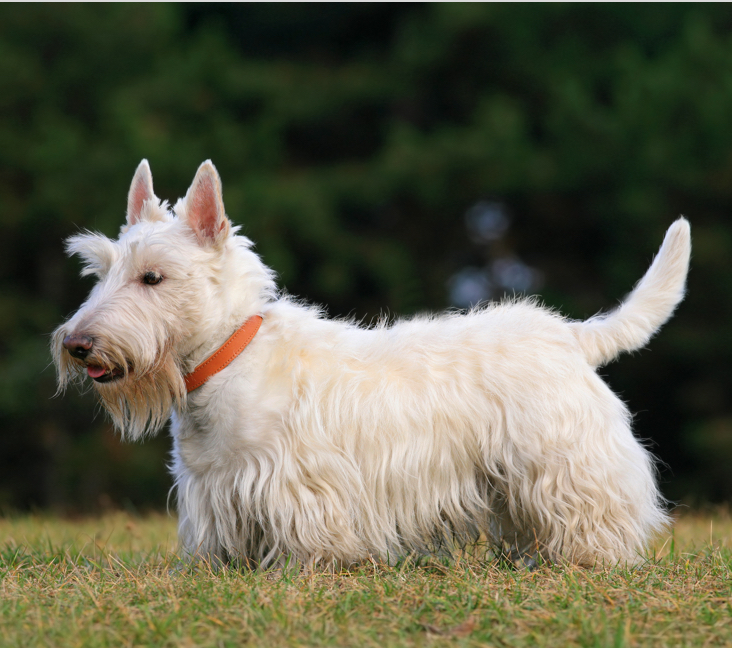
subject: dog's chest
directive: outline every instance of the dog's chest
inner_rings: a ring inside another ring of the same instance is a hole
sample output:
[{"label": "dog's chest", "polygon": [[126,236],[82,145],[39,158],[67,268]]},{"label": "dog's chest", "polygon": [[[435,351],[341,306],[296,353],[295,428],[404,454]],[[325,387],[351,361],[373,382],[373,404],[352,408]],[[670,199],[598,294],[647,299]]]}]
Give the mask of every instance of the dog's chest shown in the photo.
[{"label": "dog's chest", "polygon": [[265,398],[251,385],[247,384],[245,390],[216,384],[212,381],[196,398],[191,400],[186,411],[174,413],[171,418],[171,432],[174,438],[174,452],[190,471],[201,474],[214,470],[227,472],[241,470],[257,455],[272,449],[280,436],[281,422],[281,403],[279,409]]}]

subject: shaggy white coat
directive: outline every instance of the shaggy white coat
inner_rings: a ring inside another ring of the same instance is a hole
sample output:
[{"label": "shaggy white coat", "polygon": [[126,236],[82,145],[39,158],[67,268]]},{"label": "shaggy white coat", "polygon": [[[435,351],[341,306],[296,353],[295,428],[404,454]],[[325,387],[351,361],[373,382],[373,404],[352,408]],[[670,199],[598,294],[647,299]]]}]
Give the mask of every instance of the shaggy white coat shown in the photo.
[{"label": "shaggy white coat", "polygon": [[[120,431],[132,440],[159,430],[170,415],[180,540],[187,552],[224,560],[239,556],[250,564],[269,565],[291,556],[306,565],[350,564],[371,557],[387,560],[412,551],[432,551],[483,536],[499,546],[510,545],[512,559],[541,557],[587,565],[638,561],[653,536],[669,522],[655,480],[652,456],[632,435],[629,411],[596,373],[596,367],[645,344],[682,300],[690,252],[689,224],[682,218],[673,223],[651,268],[626,300],[613,312],[581,322],[570,321],[528,299],[479,307],[466,314],[427,315],[370,328],[324,318],[319,310],[278,296],[273,275],[225,217],[219,177],[211,162],[202,164],[186,197],[171,211],[154,196],[149,166],[143,160],[133,180],[128,201],[128,220],[117,241],[86,232],[69,240],[67,249],[86,260],[85,271],[99,278],[87,302],[53,336],[60,387],[92,364],[122,373],[118,380],[94,385]],[[263,315],[261,330],[237,360],[189,395],[181,378],[216,350],[249,316]],[[64,336],[89,335],[95,342],[89,358],[73,359],[63,348]],[[164,276],[158,285],[146,285],[141,278],[151,270]]]}]

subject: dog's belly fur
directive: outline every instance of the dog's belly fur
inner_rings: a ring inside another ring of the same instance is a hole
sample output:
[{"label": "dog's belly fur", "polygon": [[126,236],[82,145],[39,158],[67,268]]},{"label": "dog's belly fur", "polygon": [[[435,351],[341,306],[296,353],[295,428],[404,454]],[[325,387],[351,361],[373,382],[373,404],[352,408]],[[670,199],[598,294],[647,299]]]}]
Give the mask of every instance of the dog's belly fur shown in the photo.
[{"label": "dog's belly fur", "polygon": [[[481,534],[553,558],[563,555],[578,563],[632,558],[651,530],[628,520],[659,526],[665,515],[653,505],[658,501],[650,456],[631,435],[628,411],[587,362],[567,321],[527,301],[493,306],[469,314],[416,319],[368,330],[319,318],[314,311],[279,301],[264,312],[264,324],[250,352],[195,393],[195,414],[179,414],[174,421],[174,471],[181,507],[181,536],[190,550],[221,556],[243,554],[256,562],[292,552],[300,561],[349,563],[373,555],[383,559],[414,550],[429,550],[444,540],[464,541]],[[590,538],[596,533],[598,548],[574,547],[574,537]],[[619,538],[609,549],[607,535]]]}]

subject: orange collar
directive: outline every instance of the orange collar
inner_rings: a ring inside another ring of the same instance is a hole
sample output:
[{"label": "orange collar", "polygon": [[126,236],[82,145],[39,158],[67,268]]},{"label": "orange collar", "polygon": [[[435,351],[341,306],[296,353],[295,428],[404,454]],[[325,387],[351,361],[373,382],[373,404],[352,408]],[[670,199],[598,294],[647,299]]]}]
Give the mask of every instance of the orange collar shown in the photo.
[{"label": "orange collar", "polygon": [[259,315],[254,315],[247,320],[219,349],[202,363],[192,372],[184,376],[186,388],[189,393],[201,386],[211,377],[229,365],[244,349],[251,341],[259,329],[263,318]]}]

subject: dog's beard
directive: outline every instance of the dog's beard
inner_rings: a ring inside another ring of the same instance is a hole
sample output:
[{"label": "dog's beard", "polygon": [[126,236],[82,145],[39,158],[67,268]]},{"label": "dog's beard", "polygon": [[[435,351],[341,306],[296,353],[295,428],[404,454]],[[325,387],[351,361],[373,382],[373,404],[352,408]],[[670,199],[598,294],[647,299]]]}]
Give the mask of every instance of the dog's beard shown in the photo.
[{"label": "dog's beard", "polygon": [[185,387],[181,374],[173,358],[168,352],[162,355],[154,368],[139,375],[134,372],[110,383],[95,383],[95,387],[103,405],[109,413],[116,427],[121,431],[122,435],[135,440],[147,435],[154,435],[162,428],[168,419],[173,407],[180,407],[184,401]]},{"label": "dog's beard", "polygon": [[54,359],[58,369],[58,391],[62,392],[69,382],[83,383],[87,378],[89,365],[114,369],[108,382],[92,381],[93,386],[114,424],[124,438],[135,440],[156,434],[165,425],[173,408],[182,409],[185,403],[186,390],[182,373],[173,355],[167,347],[145,361],[131,362],[122,350],[116,349],[106,349],[96,341],[94,354],[84,361],[71,357],[62,347],[63,333],[58,330],[54,336]]}]

